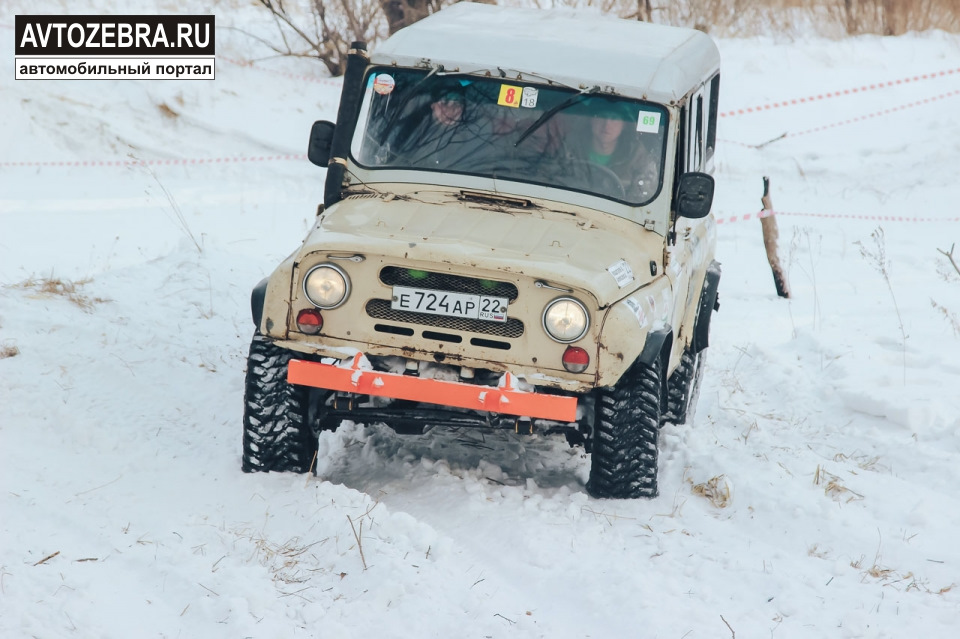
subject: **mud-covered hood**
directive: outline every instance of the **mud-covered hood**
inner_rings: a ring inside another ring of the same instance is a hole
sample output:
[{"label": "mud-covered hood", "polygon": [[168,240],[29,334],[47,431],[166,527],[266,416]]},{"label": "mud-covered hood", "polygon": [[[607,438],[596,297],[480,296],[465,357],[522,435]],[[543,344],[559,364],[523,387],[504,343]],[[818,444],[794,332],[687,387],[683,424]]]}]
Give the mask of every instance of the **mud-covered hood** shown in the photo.
[{"label": "mud-covered hood", "polygon": [[[593,294],[601,307],[616,301],[651,279],[649,263],[662,251],[662,238],[631,222],[610,216],[610,220],[539,209],[514,209],[492,210],[487,206],[448,198],[443,203],[369,197],[345,199],[324,213],[305,241],[301,256],[315,251],[338,251],[373,254],[518,274],[580,289]],[[630,269],[623,268],[622,259]]]}]

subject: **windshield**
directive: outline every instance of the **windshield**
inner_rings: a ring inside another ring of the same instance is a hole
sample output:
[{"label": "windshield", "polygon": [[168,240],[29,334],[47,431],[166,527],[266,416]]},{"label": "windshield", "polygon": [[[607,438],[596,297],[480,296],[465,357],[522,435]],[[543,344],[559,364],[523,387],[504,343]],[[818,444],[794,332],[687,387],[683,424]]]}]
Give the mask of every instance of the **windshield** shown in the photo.
[{"label": "windshield", "polygon": [[352,145],[353,159],[368,169],[419,169],[506,179],[581,191],[634,205],[650,203],[660,190],[668,116],[663,106],[596,93],[517,81],[406,69],[384,68],[373,70],[368,77],[357,128]]}]

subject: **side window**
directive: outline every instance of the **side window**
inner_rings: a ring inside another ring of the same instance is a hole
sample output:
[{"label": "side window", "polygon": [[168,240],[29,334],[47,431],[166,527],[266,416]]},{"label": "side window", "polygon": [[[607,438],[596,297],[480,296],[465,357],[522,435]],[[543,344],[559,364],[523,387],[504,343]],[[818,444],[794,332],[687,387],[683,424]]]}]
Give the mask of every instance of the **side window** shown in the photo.
[{"label": "side window", "polygon": [[680,112],[678,138],[678,145],[676,163],[677,170],[675,179],[679,180],[680,175],[688,171],[689,161],[689,152],[687,146],[688,137],[687,132],[689,129],[689,110],[688,106],[683,106]]},{"label": "side window", "polygon": [[686,160],[685,170],[689,172],[701,170],[703,155],[703,98],[701,89],[690,100],[687,107],[686,132],[685,140]]},{"label": "side window", "polygon": [[[704,103],[702,92],[696,97],[696,138],[695,142],[698,150],[701,154],[701,160],[703,159],[704,149],[704,111],[703,107]],[[698,168],[702,171],[702,160]]]},{"label": "side window", "polygon": [[718,112],[720,75],[718,74],[710,80],[709,91],[709,111],[708,115],[706,151],[708,159],[713,156],[716,143]]}]

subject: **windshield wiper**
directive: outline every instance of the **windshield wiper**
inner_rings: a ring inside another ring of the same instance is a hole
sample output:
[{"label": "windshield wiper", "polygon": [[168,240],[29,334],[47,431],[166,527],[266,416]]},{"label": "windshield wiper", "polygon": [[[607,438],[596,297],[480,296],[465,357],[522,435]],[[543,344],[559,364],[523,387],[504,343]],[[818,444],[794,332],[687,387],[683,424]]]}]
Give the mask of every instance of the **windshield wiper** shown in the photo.
[{"label": "windshield wiper", "polygon": [[592,95],[599,92],[600,86],[595,86],[588,89],[583,90],[560,103],[545,112],[523,132],[514,144],[514,148],[518,146],[528,137],[538,129],[551,118],[559,112],[569,107],[582,100],[585,96]]}]

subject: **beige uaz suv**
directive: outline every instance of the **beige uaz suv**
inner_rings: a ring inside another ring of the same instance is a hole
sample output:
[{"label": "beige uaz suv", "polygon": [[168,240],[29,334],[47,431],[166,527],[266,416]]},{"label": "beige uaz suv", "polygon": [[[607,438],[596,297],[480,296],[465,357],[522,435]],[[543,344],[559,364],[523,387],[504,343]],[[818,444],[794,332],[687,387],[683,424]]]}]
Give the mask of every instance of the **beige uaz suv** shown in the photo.
[{"label": "beige uaz suv", "polygon": [[243,470],[310,472],[321,432],[345,420],[387,424],[402,433],[422,433],[425,427],[507,428],[520,433],[559,433],[591,453],[588,491],[595,497],[628,498],[657,495],[658,433],[663,422],[685,423],[694,409],[720,276],[711,210],[720,59],[713,41],[701,32],[597,16],[459,3],[397,33],[369,54],[360,42],[350,52],[336,124],[318,121],[311,132],[309,158],[326,169],[324,204],[302,245],[253,290],[252,302],[255,330],[248,360],[243,431]]}]

